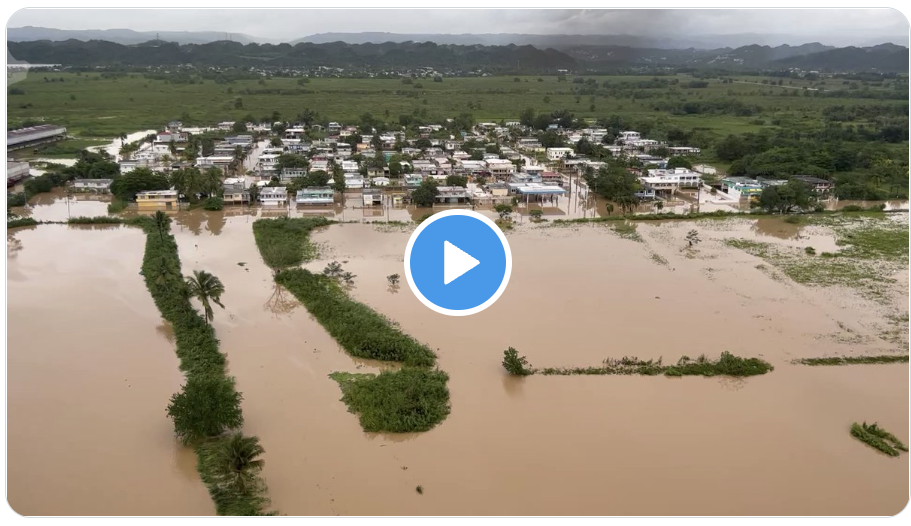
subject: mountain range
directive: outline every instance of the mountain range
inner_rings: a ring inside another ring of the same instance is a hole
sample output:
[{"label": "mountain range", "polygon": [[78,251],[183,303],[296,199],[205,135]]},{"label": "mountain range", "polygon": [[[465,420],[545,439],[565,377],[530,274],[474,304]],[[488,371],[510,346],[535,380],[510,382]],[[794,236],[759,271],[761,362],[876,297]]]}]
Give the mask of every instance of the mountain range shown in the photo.
[{"label": "mountain range", "polygon": [[[438,44],[495,46],[514,44],[561,50],[581,46],[622,46],[639,48],[708,50],[724,48],[736,48],[751,45],[769,46],[794,45],[816,41],[832,45],[870,46],[887,42],[907,44],[907,35],[884,34],[874,41],[860,41],[841,35],[826,34],[810,35],[742,33],[724,34],[684,34],[668,32],[659,36],[636,34],[591,34],[587,35],[498,33],[494,34],[408,34],[380,32],[339,33],[333,32],[310,35],[291,40],[289,44],[344,42],[350,44],[379,44],[389,42],[433,42]],[[128,29],[88,30],[66,30],[41,27],[27,26],[7,29],[7,40],[17,42],[42,40],[61,41],[72,39],[81,40],[102,40],[129,45],[159,39],[186,44],[201,44],[221,40],[229,40],[241,43],[280,44],[283,40],[238,33],[229,33],[206,31],[136,31]]]},{"label": "mountain range", "polygon": [[430,42],[414,42],[369,44],[349,44],[345,42],[281,44],[244,44],[234,41],[220,41],[201,44],[181,44],[159,40],[129,45],[100,40],[83,41],[72,39],[61,42],[48,41],[8,42],[8,54],[18,60],[34,64],[59,64],[71,66],[150,66],[188,64],[200,66],[282,68],[314,68],[319,66],[350,69],[408,69],[430,67],[443,71],[487,70],[493,72],[544,72],[565,69],[580,73],[636,67],[679,67],[737,69],[777,69],[798,68],[807,70],[908,72],[909,53],[906,47],[889,44],[860,48],[856,47],[835,48],[816,43],[794,46],[784,45],[775,47],[755,45],[707,50],[646,48],[610,45],[583,45],[567,47],[561,50],[514,44],[497,46],[441,44]]}]

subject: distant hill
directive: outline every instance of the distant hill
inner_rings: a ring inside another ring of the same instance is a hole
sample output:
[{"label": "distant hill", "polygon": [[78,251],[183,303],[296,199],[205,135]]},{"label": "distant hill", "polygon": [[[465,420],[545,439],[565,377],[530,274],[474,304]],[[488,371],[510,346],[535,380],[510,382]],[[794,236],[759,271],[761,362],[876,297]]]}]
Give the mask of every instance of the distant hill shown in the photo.
[{"label": "distant hill", "polygon": [[[304,42],[316,43],[343,42],[354,44],[396,42],[434,42],[440,44],[471,45],[530,45],[541,48],[552,48],[563,51],[567,49],[582,46],[616,46],[670,50],[693,49],[701,50],[732,49],[752,45],[778,47],[785,45],[796,47],[807,41],[819,41],[834,45],[870,45],[870,42],[860,42],[839,34],[809,35],[741,33],[718,35],[669,32],[660,35],[650,34],[600,34],[576,35],[556,34],[552,35],[503,33],[489,34],[408,34],[381,32],[364,32],[360,33],[322,33],[312,35],[290,42],[294,44]],[[883,35],[879,42],[907,42],[907,35]]]},{"label": "distant hill", "polygon": [[854,47],[838,48],[810,54],[780,59],[775,62],[783,66],[822,70],[859,70],[908,71],[909,57],[909,48],[892,44],[882,44],[875,46],[862,48]]},{"label": "distant hill", "polygon": [[82,41],[101,40],[128,45],[141,43],[156,39],[177,42],[181,44],[200,44],[229,39],[243,44],[266,41],[266,40],[243,34],[232,33],[196,31],[145,31],[141,32],[128,29],[87,30],[67,30],[39,27],[28,26],[17,28],[7,28],[7,40],[17,42],[47,40],[52,41],[64,41],[73,39]]},{"label": "distant hill", "polygon": [[69,66],[149,66],[193,63],[198,66],[314,67],[322,66],[341,68],[412,68],[430,67],[442,70],[470,70],[485,68],[519,69],[525,71],[537,71],[575,68],[575,60],[564,53],[550,49],[543,50],[530,46],[473,46],[439,45],[432,43],[396,43],[352,45],[339,42],[322,44],[302,43],[293,46],[289,44],[243,44],[225,41],[182,45],[171,42],[153,41],[135,45],[126,45],[96,40],[88,41],[69,40],[62,42],[41,41],[31,42],[8,42],[8,52],[17,59],[33,63],[51,63]]},{"label": "distant hill", "polygon": [[817,43],[794,46],[784,45],[775,47],[755,45],[707,50],[644,48],[625,46],[590,45],[570,47],[560,50],[513,44],[501,46],[441,44],[421,42],[349,44],[344,42],[281,44],[244,44],[228,41],[184,45],[159,40],[130,45],[98,40],[83,41],[70,39],[65,41],[8,42],[8,53],[16,59],[32,63],[59,64],[73,66],[155,66],[193,63],[198,66],[315,68],[321,66],[348,69],[410,69],[429,67],[444,71],[457,71],[540,72],[566,69],[580,73],[642,67],[680,67],[759,70],[796,68],[825,71],[863,71],[870,70],[908,72],[908,48],[887,44],[863,48],[834,48]]}]

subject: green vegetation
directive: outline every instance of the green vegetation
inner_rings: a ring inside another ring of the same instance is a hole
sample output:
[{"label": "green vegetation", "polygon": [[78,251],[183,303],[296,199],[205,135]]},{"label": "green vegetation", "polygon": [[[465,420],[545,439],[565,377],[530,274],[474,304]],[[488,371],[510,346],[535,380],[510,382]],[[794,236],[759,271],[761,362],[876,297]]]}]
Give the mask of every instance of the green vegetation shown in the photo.
[{"label": "green vegetation", "polygon": [[127,208],[127,202],[119,198],[115,198],[108,204],[107,209],[108,213],[117,213],[121,212]]},{"label": "green vegetation", "polygon": [[108,145],[110,141],[90,139],[68,139],[62,141],[39,147],[35,151],[31,149],[24,149],[13,153],[14,158],[25,160],[36,157],[55,159],[77,157],[80,152],[92,147]]},{"label": "green vegetation", "polygon": [[92,217],[80,216],[69,218],[65,223],[73,225],[86,224],[119,224],[124,223],[122,219],[116,217],[96,216]]},{"label": "green vegetation", "polygon": [[[395,324],[369,307],[351,299],[341,284],[350,285],[355,277],[337,262],[330,263],[321,275],[299,268],[281,268],[299,264],[303,259],[311,257],[316,250],[310,248],[309,233],[314,227],[331,224],[323,219],[274,219],[254,222],[254,235],[263,259],[276,270],[274,281],[289,290],[350,356],[403,363],[405,367],[396,371],[385,371],[378,375],[337,372],[329,375],[341,385],[344,401],[352,412],[358,414],[363,430],[371,432],[419,432],[428,430],[443,421],[449,413],[448,374],[429,368],[435,365],[436,356],[431,349],[398,329]],[[291,253],[276,251],[275,246],[283,243],[292,247]],[[387,276],[389,284],[397,284],[399,275]]]},{"label": "green vegetation", "polygon": [[298,265],[312,259],[316,256],[316,247],[309,241],[309,234],[315,228],[328,225],[332,222],[324,218],[291,218],[261,219],[254,222],[253,227],[254,237],[259,251],[267,265],[274,269]]},{"label": "green vegetation", "polygon": [[404,367],[397,371],[383,371],[379,375],[340,373],[334,373],[329,376],[339,383],[343,394],[342,401],[348,405],[350,411],[357,414],[362,428],[368,432],[389,432],[398,433],[427,431],[445,419],[450,411],[447,383],[449,377],[444,371],[422,368]]},{"label": "green vegetation", "polygon": [[242,395],[235,390],[234,379],[223,375],[204,374],[189,376],[181,391],[172,395],[167,411],[168,415],[174,422],[175,434],[184,444],[191,445],[204,443],[207,439],[216,438],[230,430],[239,429],[243,424],[241,408]]},{"label": "green vegetation", "polygon": [[278,272],[275,278],[276,282],[286,287],[326,329],[350,355],[362,358],[400,362],[410,366],[432,366],[435,362],[435,355],[431,349],[398,330],[390,321],[367,306],[350,299],[335,279],[328,276],[315,274],[303,269],[291,269]]},{"label": "green vegetation", "polygon": [[[127,224],[139,226],[146,232],[146,244],[142,271],[146,284],[161,315],[173,327],[181,370],[186,373],[186,382],[179,393],[172,396],[167,412],[174,422],[176,434],[185,444],[195,446],[201,478],[207,487],[219,514],[260,515],[268,504],[265,484],[259,476],[255,457],[263,452],[256,439],[239,440],[234,432],[243,424],[240,403],[243,395],[235,390],[234,379],[226,374],[224,356],[219,350],[213,327],[192,306],[190,299],[195,293],[183,278],[176,240],[169,232],[170,220],[164,213],[158,213],[153,217],[142,216],[128,220]],[[217,278],[208,279],[200,273],[193,276],[200,293],[205,289],[207,297],[217,300],[224,288],[213,283]],[[238,452],[235,460],[246,459],[247,465],[226,466],[220,459],[226,458],[223,448],[236,451],[242,448],[246,453]]]},{"label": "green vegetation", "polygon": [[525,356],[519,356],[517,352],[513,347],[509,347],[504,353],[504,356],[502,364],[509,374],[516,376],[527,376],[533,374],[535,372],[528,362]]},{"label": "green vegetation", "polygon": [[[581,367],[526,369],[523,374],[560,375],[635,375],[656,376],[662,374],[669,377],[694,376],[712,377],[717,376],[746,377],[766,374],[774,369],[772,365],[758,358],[742,358],[725,351],[717,360],[711,360],[703,354],[695,359],[683,355],[675,365],[663,365],[661,357],[657,360],[641,360],[636,357],[623,357],[619,359],[606,359],[598,367]],[[508,371],[516,365],[511,359],[507,366],[507,360],[505,357],[503,364]]]},{"label": "green vegetation", "polygon": [[862,213],[816,214],[804,216],[809,224],[831,228],[841,249],[836,253],[824,252],[816,256],[814,251],[742,239],[725,239],[725,244],[761,258],[778,268],[787,276],[797,283],[816,286],[830,286],[839,285],[854,288],[863,296],[876,301],[888,302],[892,273],[908,265],[908,226],[904,222],[892,220],[880,212],[860,212]]},{"label": "green vegetation", "polygon": [[214,313],[211,304],[214,303],[224,309],[224,305],[220,302],[220,296],[224,293],[225,289],[221,281],[215,276],[205,271],[194,270],[192,276],[186,276],[186,282],[187,290],[189,294],[199,300],[203,307],[205,320],[209,324],[214,318]]},{"label": "green vegetation", "polygon": [[223,209],[224,205],[224,200],[220,197],[215,196],[211,196],[206,199],[203,205],[203,209],[210,211],[219,211]]},{"label": "green vegetation", "polygon": [[264,515],[263,511],[269,503],[264,482],[260,475],[265,462],[258,457],[265,452],[259,442],[258,437],[247,437],[240,433],[233,433],[208,442],[198,448],[198,470],[212,497],[219,515],[247,516],[256,515]]},{"label": "green vegetation", "polygon": [[850,432],[852,436],[872,447],[890,456],[896,457],[900,455],[900,452],[908,452],[908,447],[896,437],[887,431],[881,428],[875,423],[868,425],[865,421],[862,425],[855,422],[851,427]]},{"label": "green vegetation", "polygon": [[809,358],[797,359],[792,362],[794,363],[812,366],[838,366],[860,364],[882,364],[909,363],[909,355],[875,355],[873,356],[857,356],[845,357],[841,356],[817,358]]},{"label": "green vegetation", "polygon": [[27,205],[28,198],[24,192],[18,192],[14,193],[7,193],[7,207],[19,207]]},{"label": "green vegetation", "polygon": [[10,229],[18,227],[28,226],[32,226],[40,224],[40,222],[32,218],[28,217],[22,217],[8,220],[7,224],[7,228]]},{"label": "green vegetation", "polygon": [[436,183],[433,179],[428,178],[421,182],[418,188],[413,191],[411,195],[411,200],[416,206],[423,207],[429,207],[433,205],[435,198],[439,193]]},{"label": "green vegetation", "polygon": [[611,230],[621,238],[639,242],[644,242],[641,236],[637,231],[636,223],[626,222],[618,222],[611,225]]}]

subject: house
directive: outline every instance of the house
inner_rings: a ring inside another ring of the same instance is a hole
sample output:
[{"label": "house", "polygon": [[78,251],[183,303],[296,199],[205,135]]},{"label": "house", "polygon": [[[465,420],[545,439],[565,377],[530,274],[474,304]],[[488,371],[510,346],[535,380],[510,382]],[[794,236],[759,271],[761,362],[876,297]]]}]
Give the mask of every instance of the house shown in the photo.
[{"label": "house", "polygon": [[330,169],[328,160],[313,160],[310,165],[309,171],[312,172],[320,170],[328,173]]},{"label": "house", "polygon": [[508,182],[513,183],[542,183],[543,180],[541,175],[535,174],[524,173],[520,173],[510,177]]},{"label": "house", "polygon": [[28,162],[20,162],[9,159],[7,161],[7,178],[8,188],[14,185],[18,182],[30,176],[30,166]]},{"label": "house", "polygon": [[307,187],[297,192],[295,202],[299,205],[332,205],[334,202],[334,190],[328,186],[326,187]]},{"label": "house", "polygon": [[223,199],[225,203],[232,204],[240,204],[249,203],[250,199],[250,194],[248,190],[252,182],[246,178],[226,178],[223,182]]},{"label": "house", "polygon": [[102,193],[109,193],[113,179],[73,179],[72,189],[76,191]]},{"label": "house", "polygon": [[214,167],[220,169],[225,173],[234,160],[234,156],[210,156],[208,157],[198,157],[196,160],[196,167],[202,170]]},{"label": "house", "polygon": [[728,177],[721,180],[721,190],[730,195],[737,197],[747,197],[760,194],[763,188],[756,180],[745,177]]},{"label": "house", "polygon": [[280,182],[286,183],[291,181],[294,178],[303,177],[307,175],[308,169],[306,168],[283,168],[281,173],[279,177]]},{"label": "house", "polygon": [[691,155],[693,156],[701,154],[701,149],[694,147],[682,146],[680,147],[669,147],[668,150],[672,156],[687,156]]},{"label": "house", "polygon": [[283,206],[287,204],[287,187],[270,187],[266,186],[261,189],[259,195],[259,199],[262,204],[266,206]]},{"label": "house", "polygon": [[337,122],[330,122],[327,127],[327,132],[330,134],[336,134],[340,132],[342,128],[342,126]]},{"label": "house", "polygon": [[302,127],[292,127],[285,130],[283,139],[299,140],[305,136],[306,130]]},{"label": "house", "polygon": [[359,165],[356,161],[346,160],[341,162],[341,165],[344,172],[357,172],[359,169]]},{"label": "house", "polygon": [[445,204],[453,204],[470,202],[470,196],[467,189],[465,187],[451,186],[441,186],[437,188],[439,193],[435,198],[435,202]]},{"label": "house", "polygon": [[540,177],[543,183],[549,185],[554,185],[561,186],[563,183],[563,178],[562,174],[555,172],[543,172]]},{"label": "house", "polygon": [[772,179],[760,176],[755,179],[764,189],[771,186],[780,186],[785,184],[789,181],[782,179]]},{"label": "house", "polygon": [[488,192],[493,196],[498,197],[503,196],[507,196],[509,192],[509,186],[505,183],[491,183],[487,185]]},{"label": "house", "polygon": [[311,147],[311,143],[296,142],[285,144],[283,140],[284,151],[291,153],[302,154],[308,153]]},{"label": "house", "polygon": [[506,178],[515,173],[516,169],[514,164],[510,161],[505,159],[490,159],[485,161],[488,172],[493,176],[499,178]]},{"label": "house", "polygon": [[405,174],[404,178],[404,182],[405,186],[410,186],[415,187],[420,185],[423,181],[423,176],[420,174]]},{"label": "house", "polygon": [[225,142],[233,146],[252,147],[253,143],[253,135],[237,135],[235,136],[226,136],[224,139]]},{"label": "house", "polygon": [[176,142],[188,142],[188,134],[184,133],[167,131],[162,131],[164,132],[159,132],[156,136],[155,142],[163,143]]},{"label": "house", "polygon": [[665,190],[675,192],[681,188],[697,188],[701,183],[701,175],[685,168],[675,168],[666,170],[658,169],[650,170],[648,175],[638,178],[646,190],[651,190],[658,191]]},{"label": "house", "polygon": [[390,179],[386,177],[375,177],[370,180],[370,185],[378,187],[387,186],[390,184]]},{"label": "house", "polygon": [[178,192],[175,190],[152,190],[150,191],[141,191],[136,196],[137,205],[139,210],[152,210],[159,209],[170,210],[178,208]]},{"label": "house", "polygon": [[365,187],[365,181],[363,176],[358,173],[345,173],[344,175],[345,189],[361,189]]},{"label": "house", "polygon": [[569,156],[573,156],[574,152],[572,148],[561,147],[559,148],[546,148],[546,155],[549,160],[552,161],[563,159]]},{"label": "house", "polygon": [[547,197],[558,197],[565,194],[566,190],[558,186],[551,185],[547,185],[540,183],[524,183],[512,182],[507,184],[510,193],[518,195],[525,198],[530,201],[533,196],[537,200]]},{"label": "house", "polygon": [[267,174],[272,174],[276,172],[279,155],[274,153],[263,153],[258,158],[257,166],[260,172]]},{"label": "house", "polygon": [[124,160],[119,162],[120,170],[121,174],[125,174],[130,172],[137,168],[144,167],[149,167],[150,163],[148,159],[135,159],[131,160]]},{"label": "house", "polygon": [[228,131],[233,130],[234,122],[230,121],[226,121],[219,123],[217,127],[220,130]]},{"label": "house", "polygon": [[634,131],[621,131],[620,133],[619,140],[626,144],[635,141],[641,140],[641,133]]},{"label": "house", "polygon": [[820,195],[828,194],[834,186],[833,181],[807,175],[794,175],[791,179],[803,182],[810,190]]},{"label": "house", "polygon": [[363,205],[366,206],[382,205],[383,201],[383,194],[381,189],[375,188],[365,188],[363,191]]},{"label": "house", "polygon": [[693,166],[693,170],[704,175],[714,175],[717,173],[717,169],[712,166],[704,164],[698,164]]}]

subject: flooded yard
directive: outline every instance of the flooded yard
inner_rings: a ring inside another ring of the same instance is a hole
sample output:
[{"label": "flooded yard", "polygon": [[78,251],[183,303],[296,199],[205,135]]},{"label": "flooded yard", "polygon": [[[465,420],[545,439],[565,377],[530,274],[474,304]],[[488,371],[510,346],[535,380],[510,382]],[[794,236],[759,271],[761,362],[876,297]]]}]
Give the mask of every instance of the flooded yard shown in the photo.
[{"label": "flooded yard", "polygon": [[139,273],[146,236],[137,229],[43,225],[7,233],[8,347],[8,502],[21,515],[203,515],[215,512],[207,492],[196,473],[194,452],[176,444],[165,411],[170,395],[178,390],[183,380],[169,335]]},{"label": "flooded yard", "polygon": [[[392,291],[385,276],[403,272],[403,251],[413,226],[338,224],[313,234],[322,254],[305,267],[317,271],[336,260],[356,276],[351,295],[399,323],[403,331],[432,346],[450,379],[452,414],[428,433],[409,435],[366,434],[343,403],[331,371],[376,372],[377,364],[351,359],[289,293],[275,285],[254,244],[252,221],[284,211],[234,209],[227,212],[181,212],[172,216],[184,274],[200,268],[217,275],[225,284],[224,310],[216,308],[214,326],[244,399],[245,434],[258,436],[266,452],[264,474],[275,509],[286,515],[689,515],[892,515],[908,504],[908,457],[888,458],[855,441],[847,432],[853,421],[876,421],[908,441],[908,366],[805,367],[790,363],[794,358],[902,351],[901,346],[878,337],[886,306],[871,303],[848,290],[826,290],[775,280],[758,268],[758,259],[724,244],[725,237],[755,237],[763,241],[824,248],[835,239],[819,229],[768,221],[642,223],[637,226],[638,241],[618,236],[607,223],[556,227],[522,224],[508,234],[514,262],[510,285],[496,304],[472,317],[444,317],[422,306],[404,282]],[[111,375],[110,387],[119,389],[101,414],[128,410],[116,432],[137,434],[129,454],[111,466],[142,462],[156,499],[109,498],[124,483],[97,475],[89,483],[113,488],[88,511],[111,513],[211,513],[211,504],[193,469],[195,459],[175,446],[163,408],[180,381],[176,359],[138,272],[143,235],[131,230],[82,231],[43,226],[17,234],[21,250],[8,243],[11,349],[29,349],[15,365],[10,354],[10,403],[48,378],[55,390],[70,387],[84,409],[108,384],[89,375]],[[683,355],[716,357],[723,351],[768,360],[776,371],[746,380],[622,376],[508,377],[499,363],[510,345],[537,367],[596,365],[606,358],[626,355],[675,361]],[[10,429],[46,437],[63,435],[58,426],[93,434],[111,425],[58,408],[60,401],[43,408],[25,402],[10,410]],[[12,453],[14,445],[25,451],[39,439],[11,434],[11,474],[44,484],[43,501],[11,486],[10,500],[21,514],[78,500],[73,497],[48,498],[48,488],[69,483],[42,479],[43,468]],[[84,374],[50,373],[42,349],[67,348],[63,361]],[[49,335],[30,329],[50,308],[60,329]],[[684,235],[697,227],[703,239],[695,254],[685,251]],[[123,440],[111,438],[95,455],[116,456]],[[137,397],[138,373],[115,366],[138,368],[149,396]],[[38,410],[62,413],[58,419],[28,420]],[[116,321],[123,330],[115,333],[97,320]],[[115,360],[125,352],[143,354],[143,359]],[[907,300],[907,278],[895,288]],[[91,301],[91,308],[70,309],[78,301]],[[60,262],[64,249],[80,255]]]}]

